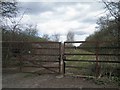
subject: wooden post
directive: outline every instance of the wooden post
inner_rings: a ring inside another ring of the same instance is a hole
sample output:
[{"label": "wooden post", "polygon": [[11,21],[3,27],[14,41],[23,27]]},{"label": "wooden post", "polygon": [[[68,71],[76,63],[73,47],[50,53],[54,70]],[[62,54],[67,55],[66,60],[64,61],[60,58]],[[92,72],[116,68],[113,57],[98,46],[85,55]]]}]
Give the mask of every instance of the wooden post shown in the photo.
[{"label": "wooden post", "polygon": [[61,53],[61,41],[59,44],[59,73],[61,73],[61,57],[62,59],[61,55],[62,51]]},{"label": "wooden post", "polygon": [[[63,58],[64,50],[64,46],[63,48],[61,44],[61,53],[60,57],[61,65],[61,73],[64,77],[64,62]],[[64,45],[65,47],[65,44]]]},{"label": "wooden post", "polygon": [[[117,22],[118,28],[118,48],[120,48],[120,14],[118,18],[118,24]],[[118,57],[117,55],[118,58],[118,62],[120,59],[120,55],[119,57],[120,49],[118,49],[117,51]],[[118,7],[120,8],[120,7],[120,3]],[[120,11],[120,10],[119,8],[119,13]],[[120,69],[120,64],[119,67]]]},{"label": "wooden post", "polygon": [[99,46],[97,41],[96,46],[96,76],[97,78],[99,74],[98,65],[98,48]]},{"label": "wooden post", "polygon": [[19,72],[22,72],[22,57],[20,53],[19,56]]},{"label": "wooden post", "polygon": [[63,53],[63,60],[62,58],[63,62],[63,73],[65,76],[65,61],[63,61],[67,58],[64,56],[65,50],[65,43],[64,41]]}]

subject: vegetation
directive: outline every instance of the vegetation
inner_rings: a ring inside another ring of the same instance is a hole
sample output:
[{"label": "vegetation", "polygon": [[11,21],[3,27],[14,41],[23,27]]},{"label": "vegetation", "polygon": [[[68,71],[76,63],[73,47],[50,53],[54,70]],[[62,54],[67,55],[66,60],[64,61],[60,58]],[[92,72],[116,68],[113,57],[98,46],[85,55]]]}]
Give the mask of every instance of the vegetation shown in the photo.
[{"label": "vegetation", "polygon": [[[70,41],[74,41],[74,32],[73,31],[69,31],[67,34],[67,41],[69,42]],[[69,46],[73,46],[73,44],[72,43],[68,43]]]},{"label": "vegetation", "polygon": [[[105,16],[100,17],[97,22],[98,26],[97,28],[96,26],[97,31],[94,32],[94,33],[87,37],[85,41],[91,42],[95,41],[97,43],[83,43],[79,46],[77,46],[84,49],[80,50],[82,49],[76,50],[77,49],[67,50],[64,52],[69,53],[83,53],[87,54],[99,52],[97,53],[102,54],[113,54],[117,55],[120,54],[120,14],[119,16],[120,10],[120,1],[118,2],[106,2],[103,1],[104,4],[105,2],[106,7],[110,13]],[[96,79],[93,81],[97,84],[105,84],[111,82],[118,82],[118,85],[120,85],[120,65],[116,63],[100,63],[98,64],[99,68],[99,74],[98,79]],[[73,74],[77,73],[75,74],[92,75],[96,75],[96,63],[88,63],[67,61],[66,64],[66,65],[71,66],[75,66],[80,68],[68,68],[67,67],[66,72],[68,71],[71,75],[71,73]],[[67,56],[67,59],[72,60],[95,60],[95,57],[87,56],[77,56],[73,55],[75,56]],[[118,61],[120,60],[120,56],[109,56],[105,55],[107,56],[99,56],[98,59],[104,61]],[[103,42],[105,41],[111,41],[109,42]]]},{"label": "vegetation", "polygon": [[[120,17],[119,12],[120,14],[120,1],[116,2],[106,2],[102,1],[105,3],[106,7],[110,13],[107,15],[98,19],[97,24],[98,24],[97,31],[93,34],[87,37],[86,40],[87,41],[94,41],[98,42],[103,41],[111,41],[111,43],[104,42],[102,43],[84,43],[79,46],[82,47],[91,47],[89,48],[83,49],[89,51],[90,51],[94,53],[96,53],[96,49],[93,47],[97,47],[99,48],[98,51],[100,54],[120,54],[120,48],[119,50],[120,44]],[[115,80],[116,76],[118,80],[120,77],[120,65],[118,64],[103,63],[99,63],[101,69],[100,74],[100,78],[104,77],[108,77],[111,81],[114,77]],[[120,60],[120,56],[99,56],[99,60],[108,61],[118,61]],[[110,47],[109,48],[109,49],[106,48]],[[118,83],[120,83],[119,80]],[[112,49],[113,48],[115,49]]]},{"label": "vegetation", "polygon": [[[24,44],[19,42],[24,41],[24,42],[33,41],[47,41],[47,39],[43,38],[38,36],[38,31],[36,27],[36,25],[28,24],[23,25],[20,21],[21,21],[24,15],[24,12],[23,15],[21,17],[18,21],[15,19],[18,14],[19,16],[19,8],[17,6],[17,2],[15,0],[8,2],[4,1],[0,1],[1,10],[2,10],[1,14],[2,16],[0,18],[1,23],[0,26],[2,33],[2,42],[3,40],[2,47],[3,47],[2,50],[2,56],[3,62],[2,60],[3,66],[4,67],[10,66],[8,65],[11,64],[13,65],[16,64],[18,65],[19,64],[14,61],[11,61],[15,59],[16,55],[13,53],[20,53],[25,54],[23,53],[28,53],[28,52],[30,49],[31,45],[29,44],[24,43]],[[16,41],[16,43],[11,43],[9,42],[13,42]],[[7,42],[9,43],[6,43]]]},{"label": "vegetation", "polygon": [[[0,20],[1,21],[0,28],[2,31],[2,38],[3,44],[2,42],[3,48],[2,52],[3,58],[2,56],[3,62],[3,67],[7,67],[12,62],[12,65],[17,63],[12,61],[14,58],[15,60],[16,55],[12,53],[17,52],[15,53],[29,54],[31,51],[32,53],[31,46],[33,45],[24,43],[24,44],[19,43],[20,40],[21,41],[46,41],[50,40],[50,36],[46,34],[42,36],[44,37],[39,37],[38,34],[37,25],[30,25],[26,24],[24,25],[20,22],[22,19],[24,15],[24,13],[18,21],[14,19],[18,14],[19,13],[19,9],[17,6],[17,2],[13,0],[12,2],[4,2],[0,1],[0,9],[2,10]],[[111,13],[107,15],[98,19],[97,24],[98,24],[97,31],[93,34],[86,38],[86,41],[112,41],[112,43],[84,43],[79,46],[80,47],[89,47],[85,49],[73,50],[66,50],[66,52],[71,53],[79,53],[92,54],[96,53],[96,47],[99,47],[99,53],[104,54],[120,54],[120,48],[119,50],[120,44],[120,1],[118,2],[107,2],[109,3],[104,2],[106,6],[106,7],[109,11]],[[101,84],[105,83],[101,79],[103,77],[106,79],[105,77],[109,78],[110,80],[114,80],[113,79],[119,83],[120,85],[120,66],[119,64],[99,63],[100,69],[101,69],[99,75],[100,79],[98,81],[97,79],[96,83]],[[69,70],[71,69],[67,69],[68,71],[70,70],[73,74],[75,71],[79,71],[79,74],[88,75],[95,75],[96,70],[95,72],[96,65],[95,63],[81,62],[74,62],[70,61],[66,63],[66,65],[77,66],[80,68]],[[68,56],[67,59],[80,60],[95,60],[95,56]],[[120,60],[120,56],[99,56],[99,60],[100,60],[107,61],[105,60],[114,61],[118,61]],[[71,31],[69,31],[67,35],[67,41],[74,41],[74,33]],[[53,35],[52,36],[52,40],[55,41],[59,41],[60,36],[59,34],[55,34]],[[14,42],[12,41],[17,41],[18,43],[4,43],[4,41],[9,41]],[[50,47],[50,45],[40,45],[43,47]],[[114,47],[118,49],[108,49],[104,47],[108,47],[112,48]],[[42,59],[46,59],[46,57],[38,57]],[[52,60],[57,58],[58,60],[58,57],[54,57],[56,58],[52,58]],[[69,46],[73,46],[72,44],[68,44]],[[48,51],[44,51],[44,53],[48,53]],[[53,53],[59,53],[57,52],[53,51],[55,52]],[[43,51],[40,52],[43,53]],[[47,59],[49,58],[50,59],[48,56]],[[111,18],[112,16],[112,20]]]}]

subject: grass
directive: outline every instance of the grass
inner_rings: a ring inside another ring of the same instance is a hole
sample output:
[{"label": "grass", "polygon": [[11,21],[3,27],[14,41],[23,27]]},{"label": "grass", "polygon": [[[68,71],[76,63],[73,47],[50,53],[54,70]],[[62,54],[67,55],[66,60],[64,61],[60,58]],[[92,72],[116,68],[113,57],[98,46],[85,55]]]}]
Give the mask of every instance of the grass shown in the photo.
[{"label": "grass", "polygon": [[[88,70],[91,69],[91,67],[90,69],[91,65],[95,64],[91,62],[83,62],[73,61],[75,62],[71,61],[67,61],[66,64],[68,66],[75,66],[80,68],[71,68],[65,69],[67,70],[65,71],[74,72],[74,74],[79,72],[79,73],[87,75],[88,74],[92,75],[91,74],[91,71]],[[71,56],[67,56],[66,58],[70,60],[95,60],[95,56],[85,55],[80,56],[82,55],[73,55]],[[71,50],[73,49],[69,50],[71,49],[67,50],[66,49],[66,53],[74,53],[87,54],[91,54],[93,53],[83,50],[80,49],[76,50]]]},{"label": "grass", "polygon": [[[94,60],[95,58],[95,56],[85,55],[80,56],[82,55],[74,55],[72,56],[67,56],[67,59],[71,59],[82,60]],[[71,53],[74,54],[72,53],[83,54],[94,54],[92,53],[81,49],[75,50],[71,50],[73,49],[69,50],[66,50],[66,53]]]},{"label": "grass", "polygon": [[[67,61],[66,64],[68,66],[75,66],[80,68],[66,68],[66,73],[72,75],[81,75],[90,76],[94,76],[96,75],[95,66],[96,68],[96,63],[90,62],[81,62],[73,61],[75,62],[71,61]],[[116,78],[113,76],[114,79],[111,79],[107,76],[102,76],[102,77],[98,79],[99,78],[93,78],[95,79],[91,78],[86,78],[86,80],[92,80],[95,84],[100,85],[105,85],[109,83],[116,84],[114,83],[118,83],[118,86],[120,86],[120,80],[117,76]],[[96,60],[96,57],[95,56],[85,55],[73,55],[65,57],[70,60]],[[92,54],[94,53],[83,50],[79,49],[79,50],[68,49],[67,51],[66,49],[66,53],[70,53],[74,54],[72,53],[88,54]],[[109,68],[115,66],[116,68],[116,64],[114,65],[115,64],[101,63],[99,64],[103,67],[101,69],[103,73],[105,68],[106,71],[107,69],[107,71],[104,72],[109,72],[108,71]]]}]

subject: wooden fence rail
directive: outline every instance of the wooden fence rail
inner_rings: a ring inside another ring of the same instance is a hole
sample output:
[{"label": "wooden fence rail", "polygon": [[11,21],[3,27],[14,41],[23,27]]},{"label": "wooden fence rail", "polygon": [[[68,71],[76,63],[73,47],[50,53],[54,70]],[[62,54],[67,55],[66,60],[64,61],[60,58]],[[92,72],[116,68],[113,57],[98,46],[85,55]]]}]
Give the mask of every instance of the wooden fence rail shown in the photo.
[{"label": "wooden fence rail", "polygon": [[[64,63],[69,62],[88,62],[88,63],[92,62],[96,63],[96,73],[98,73],[98,70],[97,70],[99,63],[118,63],[119,65],[120,61],[118,60],[119,61],[113,60],[99,60],[99,56],[109,56],[120,57],[120,53],[101,53],[100,50],[111,50],[120,51],[120,46],[115,46],[117,47],[111,46],[107,47],[103,46],[100,46],[100,44],[111,43],[117,43],[117,41],[78,41],[64,42],[64,44],[63,44],[60,42],[49,42],[51,41],[43,42],[30,42],[16,41],[12,42],[14,41],[7,42],[3,41],[2,44],[2,50],[4,51],[3,54],[6,54],[6,50],[7,52],[9,47],[9,50],[14,50],[15,53],[13,54],[16,56],[18,56],[20,63],[20,70],[21,72],[23,67],[28,67],[30,66],[24,66],[21,64],[25,61],[38,61],[42,63],[56,63],[59,65],[52,67],[54,66],[47,66],[47,67],[43,65],[42,68],[48,69],[49,68],[57,68],[59,69],[58,72],[63,74],[64,76],[65,72],[65,68],[80,68],[76,66],[68,66]],[[73,59],[65,58],[68,56],[95,56],[95,59],[97,60],[87,60],[77,59]],[[66,50],[81,50],[79,49],[84,50],[90,49],[95,51],[91,53],[74,53],[74,51],[72,52],[66,52]],[[66,45],[70,43],[74,44],[77,43],[81,44],[86,43],[92,44],[94,45],[93,47],[89,46],[88,47],[76,46],[72,46]],[[25,56],[25,55],[29,57],[29,56],[34,57],[38,56],[37,60],[33,58],[27,58],[29,59],[22,57]],[[30,67],[39,67],[41,66],[39,65],[34,65]],[[46,60],[39,60],[44,56],[45,59],[46,57]],[[28,52],[22,52],[26,50]],[[31,53],[31,51],[34,51],[34,53]],[[57,60],[56,58],[57,56]],[[54,59],[55,57],[55,61]],[[23,53],[20,53],[21,52]]]}]

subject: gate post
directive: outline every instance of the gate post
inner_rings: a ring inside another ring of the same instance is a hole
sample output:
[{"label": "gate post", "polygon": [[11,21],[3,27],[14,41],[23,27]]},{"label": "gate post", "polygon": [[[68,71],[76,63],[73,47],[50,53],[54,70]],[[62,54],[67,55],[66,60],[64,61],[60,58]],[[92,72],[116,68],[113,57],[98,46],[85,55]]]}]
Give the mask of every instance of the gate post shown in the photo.
[{"label": "gate post", "polygon": [[22,58],[20,57],[22,57],[20,53],[19,56],[19,72],[22,72]]},{"label": "gate post", "polygon": [[96,78],[98,78],[100,72],[99,68],[100,69],[99,67],[98,58],[99,46],[99,42],[96,42]]},{"label": "gate post", "polygon": [[61,51],[60,56],[60,71],[63,76],[64,76],[64,64],[63,55],[64,49],[61,43],[60,53]]}]

